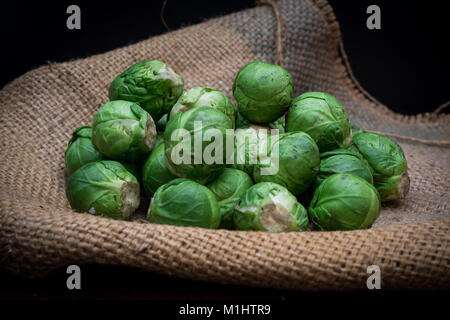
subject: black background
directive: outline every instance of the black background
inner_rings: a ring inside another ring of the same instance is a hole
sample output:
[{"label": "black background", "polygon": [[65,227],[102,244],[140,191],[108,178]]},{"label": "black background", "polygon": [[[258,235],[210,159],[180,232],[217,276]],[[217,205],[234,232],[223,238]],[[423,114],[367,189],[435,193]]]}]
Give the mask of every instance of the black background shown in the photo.
[{"label": "black background", "polygon": [[[450,37],[446,1],[398,1],[360,0],[348,1],[330,0],[341,26],[345,45],[354,73],[364,87],[379,100],[397,112],[411,114],[431,111],[449,99],[450,77],[450,47],[447,42]],[[15,1],[2,3],[0,25],[2,47],[1,53],[0,86],[29,70],[48,61],[64,61],[103,52],[166,32],[160,18],[160,11],[163,0],[147,1],[88,1],[64,0],[55,2],[27,1]],[[254,6],[254,0],[239,0],[217,1],[206,0],[186,1],[168,0],[165,11],[165,20],[172,30],[207,19]],[[81,9],[81,30],[67,30],[66,25],[66,8],[71,4],[78,4]],[[382,30],[370,30],[366,28],[367,6],[376,3],[381,9]]]},{"label": "black background", "polygon": [[[340,23],[345,45],[354,73],[364,87],[379,100],[397,112],[411,114],[431,111],[449,99],[450,65],[448,14],[444,7],[445,2],[428,1],[422,2],[400,1],[347,1],[331,0],[331,4]],[[139,41],[166,31],[160,20],[160,10],[163,1],[79,1],[73,0],[43,3],[16,1],[1,4],[0,23],[1,42],[0,59],[0,87],[29,70],[50,61],[63,61],[89,56]],[[92,266],[82,266],[82,290],[75,292],[67,290],[65,269],[60,269],[45,279],[30,281],[5,271],[0,271],[0,297],[13,299],[17,298],[40,299],[56,298],[63,299],[117,298],[126,299],[144,298],[165,300],[232,299],[274,299],[281,302],[300,298],[310,304],[323,298],[336,299],[328,293],[323,295],[298,293],[267,289],[257,289],[182,280],[123,267]],[[172,30],[211,18],[254,6],[254,1],[243,0],[215,1],[208,0],[186,1],[168,0],[165,12],[165,20]],[[368,30],[366,26],[366,7],[372,3],[381,7],[382,30]],[[71,4],[78,4],[81,8],[81,30],[67,30],[66,25],[66,7]],[[356,295],[360,300],[375,301],[383,294],[365,293]],[[416,301],[431,294],[409,293],[406,297]],[[391,292],[383,295],[405,297],[405,293]],[[340,300],[356,298],[347,294],[340,294]]]}]

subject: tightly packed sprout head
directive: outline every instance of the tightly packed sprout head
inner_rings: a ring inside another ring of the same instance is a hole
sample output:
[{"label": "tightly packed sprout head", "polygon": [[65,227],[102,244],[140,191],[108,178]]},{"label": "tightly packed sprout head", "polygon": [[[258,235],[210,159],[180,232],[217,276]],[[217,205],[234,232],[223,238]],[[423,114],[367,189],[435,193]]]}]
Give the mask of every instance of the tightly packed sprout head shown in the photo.
[{"label": "tightly packed sprout head", "polygon": [[89,126],[83,126],[78,128],[73,132],[72,137],[69,142],[67,148],[65,152],[65,163],[66,171],[68,176],[72,175],[76,170],[85,164],[92,162],[103,160],[104,156],[100,152],[96,150],[92,143],[92,128]]},{"label": "tightly packed sprout head", "polygon": [[353,137],[354,144],[359,151],[365,158],[374,170],[374,184],[380,194],[381,201],[387,201],[405,198],[409,191],[410,181],[407,171],[407,163],[403,151],[399,145],[385,136],[379,135],[374,133],[358,132]]},{"label": "tightly packed sprout head", "polygon": [[100,108],[94,117],[92,132],[92,142],[99,151],[108,157],[114,159],[125,160],[133,162],[137,161],[143,156],[151,151],[154,145],[156,137],[156,129],[152,117],[138,105],[132,102],[118,100],[106,103]]},{"label": "tightly packed sprout head", "polygon": [[174,72],[171,68],[161,61],[155,60],[150,60],[137,63],[127,69],[114,79],[109,88],[109,96],[110,100],[123,100],[135,102],[148,112],[149,112],[155,121],[159,120],[163,114],[169,112],[172,107],[183,92],[184,84],[182,77]]},{"label": "tightly packed sprout head", "polygon": [[224,113],[228,117],[232,123],[234,129],[235,124],[236,108],[229,98],[222,92],[216,89],[208,87],[194,87],[183,93],[171,110],[170,117],[173,117],[180,112],[184,112],[193,108],[201,106],[208,106],[213,108]]},{"label": "tightly packed sprout head", "polygon": [[140,199],[140,191],[138,182],[135,176],[128,171],[121,163],[114,161],[105,160],[101,161],[88,163],[76,171],[69,179],[66,188],[66,194],[72,208],[76,211],[81,212],[85,212],[117,219],[128,219],[139,205]]},{"label": "tightly packed sprout head", "polygon": [[[289,191],[295,195],[299,195],[303,192],[315,181],[320,165],[320,155],[318,147],[312,138],[307,134],[303,132],[291,132],[272,137],[271,147],[268,155],[269,161],[263,161],[254,168],[253,175],[255,182],[267,181],[276,183],[286,187]],[[267,173],[261,170],[266,167],[272,167],[273,171]],[[278,168],[274,167],[278,164]]]},{"label": "tightly packed sprout head", "polygon": [[219,210],[219,205],[213,193],[206,187],[188,179],[178,178],[158,188],[151,202],[148,212],[148,220],[153,223],[162,224],[167,224],[181,226],[191,226],[215,229],[219,226],[221,217]]},{"label": "tightly packed sprout head", "polygon": [[213,193],[218,201],[221,217],[221,221],[220,228],[233,229],[233,218],[234,208],[238,203],[242,194],[253,185],[253,181],[248,174],[240,170],[229,168],[225,168],[221,174],[211,183],[207,186]]},{"label": "tightly packed sprout head", "polygon": [[307,211],[287,189],[275,183],[267,182],[263,182],[255,184],[251,187],[242,195],[238,205],[236,206],[234,214],[234,223],[237,229],[242,230],[255,230],[273,232],[305,231],[308,225],[308,220]]},{"label": "tightly packed sprout head", "polygon": [[318,229],[331,231],[340,230],[346,230],[365,229],[370,227],[375,221],[379,215],[381,205],[379,195],[375,187],[363,179],[357,176],[349,174],[336,174],[325,179],[315,191],[309,209],[309,214],[312,222]]},{"label": "tightly packed sprout head", "polygon": [[288,108],[292,100],[293,88],[293,83],[292,76],[280,66],[270,64],[260,61],[254,61],[241,68],[234,81],[232,89],[235,98],[238,104],[239,112],[249,121],[255,123],[268,123],[276,120],[284,114]]},{"label": "tightly packed sprout head", "polygon": [[[233,127],[230,119],[223,113],[210,107],[203,106],[194,108],[182,113],[177,114],[169,120],[164,134],[166,162],[169,169],[173,174],[179,177],[189,178],[202,184],[208,183],[218,176],[218,175],[225,166],[227,154],[226,150],[227,140],[231,141],[231,149],[233,144],[233,138],[232,133]],[[231,129],[231,133],[226,131]],[[226,135],[230,135],[229,139]]]},{"label": "tightly packed sprout head", "polygon": [[293,103],[286,116],[286,132],[297,131],[302,131],[308,133],[316,142],[321,152],[332,150],[338,148],[345,148],[349,146],[352,140],[351,133],[351,126],[343,107],[341,103],[330,94],[322,92],[307,92],[294,99]]},{"label": "tightly packed sprout head", "polygon": [[320,167],[319,172],[316,179],[316,186],[320,185],[325,179],[334,174],[339,173],[343,173],[352,174],[360,177],[373,185],[373,181],[372,170],[367,162],[359,158],[358,155],[351,151],[346,149],[336,149],[332,151],[325,152],[320,155],[321,159]]},{"label": "tightly packed sprout head", "polygon": [[146,160],[143,165],[142,170],[142,179],[143,187],[145,191],[148,196],[152,196],[160,186],[176,178],[170,171],[167,167],[164,150],[164,144],[161,144],[154,149],[150,155]]},{"label": "tightly packed sprout head", "polygon": [[266,159],[268,154],[270,153],[270,130],[269,128],[252,125],[246,128],[236,129],[234,133],[234,146],[233,157],[234,155],[233,163],[230,167],[241,170],[252,176],[253,174],[254,168],[262,159]]}]

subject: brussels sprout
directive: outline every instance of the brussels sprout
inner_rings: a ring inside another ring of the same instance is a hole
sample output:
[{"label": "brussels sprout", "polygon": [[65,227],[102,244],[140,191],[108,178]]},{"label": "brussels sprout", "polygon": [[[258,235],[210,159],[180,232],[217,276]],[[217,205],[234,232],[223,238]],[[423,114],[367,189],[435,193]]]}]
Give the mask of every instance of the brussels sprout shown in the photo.
[{"label": "brussels sprout", "polygon": [[255,166],[253,176],[255,182],[267,181],[276,183],[286,187],[289,191],[295,195],[299,195],[303,192],[315,181],[320,165],[320,155],[318,147],[312,138],[307,134],[303,132],[288,132],[290,133],[280,134],[277,139],[272,138],[271,149],[269,155],[272,163],[278,164],[278,170],[272,174],[262,174],[262,168],[269,165],[264,164]]},{"label": "brussels sprout", "polygon": [[308,225],[308,220],[307,211],[287,189],[275,183],[267,182],[263,182],[255,184],[251,187],[242,195],[238,205],[236,206],[234,214],[234,223],[238,230],[254,230],[274,232],[293,231],[305,231]]},{"label": "brussels sprout", "polygon": [[348,148],[344,149],[343,148],[337,149],[323,153],[328,156],[337,155],[345,155],[343,154],[353,155],[357,157],[361,160],[366,164],[370,171],[372,176],[373,176],[374,172],[373,168],[370,165],[364,156],[360,153],[358,149],[353,142]]},{"label": "brussels sprout", "polygon": [[281,135],[282,132],[283,133],[285,133],[285,121],[283,117],[281,117],[276,120],[267,124],[268,127],[272,129],[277,129]]},{"label": "brussels sprout", "polygon": [[238,129],[245,129],[250,127],[250,122],[245,118],[238,112],[236,114],[236,121],[235,128]]},{"label": "brussels sprout", "polygon": [[220,228],[232,229],[233,225],[233,215],[234,209],[240,199],[240,196],[249,188],[253,185],[253,181],[248,174],[240,170],[229,168],[225,168],[218,178],[208,185],[207,186],[213,193],[218,201],[221,217],[221,221]]},{"label": "brussels sprout", "polygon": [[409,191],[410,182],[407,170],[407,163],[402,149],[397,143],[384,136],[373,133],[359,132],[353,136],[354,144],[359,151],[366,159],[370,165],[374,170],[373,179],[374,177],[374,184],[380,194],[381,202],[405,198]]},{"label": "brussels sprout", "polygon": [[349,151],[345,149],[335,149],[337,150],[341,150],[342,153],[340,154],[336,151],[326,152],[321,154],[321,160],[319,172],[316,178],[316,186],[319,186],[325,179],[334,174],[339,173],[343,173],[352,174],[360,177],[372,184],[373,184],[373,179],[372,172],[368,163],[362,160],[356,155]]},{"label": "brussels sprout", "polygon": [[135,176],[128,172],[124,166],[119,162],[107,160],[92,162],[87,164],[75,171],[69,179],[66,188],[66,194],[71,207],[76,211],[81,212],[85,212],[117,219],[128,219],[135,210],[139,206],[140,200],[139,184]]},{"label": "brussels sprout", "polygon": [[155,60],[148,60],[139,62],[128,68],[114,79],[109,88],[109,98],[111,101],[116,100],[124,100],[134,102],[138,104],[151,115],[156,122],[161,118],[163,114],[169,112],[172,107],[183,92],[184,84],[183,78],[174,72],[171,68],[161,61]]},{"label": "brussels sprout", "polygon": [[294,99],[293,105],[289,110],[286,116],[286,132],[297,131],[302,131],[308,133],[316,142],[321,152],[332,150],[338,148],[347,148],[351,143],[351,126],[343,107],[339,101],[330,94],[322,92],[307,92]]},{"label": "brussels sprout", "polygon": [[142,170],[142,177],[143,187],[145,191],[148,196],[152,196],[160,186],[176,178],[168,169],[166,163],[164,151],[164,144],[160,144],[158,147],[154,148],[152,152],[149,156],[144,163]]},{"label": "brussels sprout", "polygon": [[208,188],[188,179],[182,178],[178,178],[168,183],[163,185],[158,188],[151,202],[148,212],[148,220],[153,223],[183,226],[194,226],[206,228],[215,229],[219,226],[220,218],[219,205],[214,195]]},{"label": "brussels sprout", "polygon": [[134,162],[138,160],[143,156],[151,151],[154,145],[156,134],[155,125],[151,116],[144,110],[136,104],[132,102],[118,100],[104,104],[98,111],[94,117],[92,132],[92,142],[99,151],[110,158],[130,161]]},{"label": "brussels sprout", "polygon": [[78,128],[73,132],[72,137],[69,142],[67,148],[65,152],[65,163],[66,171],[68,176],[72,175],[76,170],[85,164],[91,162],[99,161],[104,159],[104,156],[94,148],[91,140],[92,136],[92,128],[89,126],[83,126]]},{"label": "brussels sprout", "polygon": [[158,132],[156,136],[154,146],[152,150],[156,149],[159,145],[164,144],[164,133]]},{"label": "brussels sprout", "polygon": [[271,129],[254,125],[250,125],[246,128],[238,129],[234,131],[234,141],[235,143],[233,157],[234,155],[233,162],[229,167],[241,170],[252,176],[255,165],[260,164],[261,159],[265,159],[270,151],[270,130]]},{"label": "brussels sprout", "polygon": [[171,110],[170,117],[173,117],[180,112],[184,112],[193,108],[201,106],[206,106],[211,107],[217,110],[222,112],[229,118],[232,123],[234,129],[235,124],[236,108],[229,98],[222,92],[216,89],[208,87],[194,87],[183,93]]},{"label": "brussels sprout", "polygon": [[321,159],[322,157],[324,158],[339,155],[343,155],[356,156],[358,159],[363,160],[365,159],[355,146],[352,144],[347,148],[342,148],[334,149],[330,151],[322,152],[321,155]]},{"label": "brussels sprout", "polygon": [[363,179],[357,176],[349,174],[335,174],[324,180],[315,191],[309,209],[310,218],[314,225],[319,229],[332,231],[339,230],[347,230],[364,229],[368,228],[372,225],[379,215],[381,205],[379,195],[375,187]]},{"label": "brussels sprout", "polygon": [[270,64],[260,61],[254,61],[241,68],[234,81],[232,89],[235,98],[238,104],[239,112],[249,121],[255,123],[268,123],[274,121],[283,115],[287,110],[292,100],[293,88],[293,83],[292,76],[285,70],[279,66]]},{"label": "brussels sprout", "polygon": [[156,123],[156,126],[157,132],[164,132],[168,121],[168,114],[164,114]]},{"label": "brussels sprout", "polygon": [[227,129],[232,130],[232,124],[229,118],[223,113],[210,107],[204,106],[200,106],[189,110],[171,117],[167,125],[164,137],[165,145],[165,155],[168,168],[174,175],[191,179],[202,184],[208,183],[218,176],[224,167],[226,162],[226,145],[227,141],[233,138],[231,133],[230,139],[226,139],[228,134]]}]

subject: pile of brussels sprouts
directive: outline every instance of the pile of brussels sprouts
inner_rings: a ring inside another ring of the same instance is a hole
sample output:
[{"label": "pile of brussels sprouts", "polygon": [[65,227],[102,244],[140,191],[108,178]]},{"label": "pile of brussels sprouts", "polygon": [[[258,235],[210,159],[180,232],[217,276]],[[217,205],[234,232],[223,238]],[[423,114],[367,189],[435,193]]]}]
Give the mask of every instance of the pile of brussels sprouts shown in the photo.
[{"label": "pile of brussels sprouts", "polygon": [[65,161],[68,178],[66,192],[71,207],[77,211],[119,219],[129,219],[140,205],[143,196],[151,199],[146,218],[152,223],[238,230],[256,230],[272,232],[315,230],[350,230],[370,227],[378,217],[382,202],[405,198],[409,188],[407,164],[402,150],[398,144],[384,136],[367,132],[351,126],[342,104],[330,94],[322,92],[306,92],[293,99],[293,83],[291,75],[279,66],[257,61],[247,64],[237,73],[232,89],[237,106],[221,91],[208,87],[195,87],[185,91],[183,78],[160,60],[138,62],[116,77],[108,88],[110,101],[101,106],[95,115],[91,127],[85,125],[75,130],[65,153]]}]

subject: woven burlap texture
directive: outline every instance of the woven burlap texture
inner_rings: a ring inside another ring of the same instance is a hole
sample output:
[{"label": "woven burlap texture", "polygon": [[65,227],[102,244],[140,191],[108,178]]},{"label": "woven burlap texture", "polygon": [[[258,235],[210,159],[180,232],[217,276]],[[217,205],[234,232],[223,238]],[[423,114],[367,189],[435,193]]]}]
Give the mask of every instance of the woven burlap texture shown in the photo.
[{"label": "woven burlap texture", "polygon": [[[232,82],[237,71],[248,62],[258,59],[273,63],[275,58],[275,19],[271,7],[261,6],[189,27],[103,54],[65,63],[51,63],[29,72],[4,87],[0,92],[0,254],[2,267],[27,276],[42,276],[59,267],[71,264],[96,263],[131,266],[186,278],[254,286],[296,289],[365,289],[368,265],[378,265],[381,270],[382,288],[450,288],[449,213],[449,149],[400,142],[405,152],[410,169],[411,189],[407,199],[384,207],[373,229],[348,232],[314,232],[274,234],[179,227],[143,223],[143,219],[125,222],[72,212],[65,197],[64,151],[73,130],[82,125],[89,125],[96,110],[107,101],[108,86],[116,75],[130,65],[144,59],[159,59],[165,61],[184,77],[186,88],[201,85],[216,87],[231,96]],[[429,139],[448,140],[450,116],[425,114],[413,117],[399,115],[365,97],[356,87],[341,59],[339,26],[329,5],[323,0],[279,1],[282,23],[283,65],[294,77],[296,95],[306,91],[326,91],[336,96],[344,105],[354,123],[364,128]]]}]

